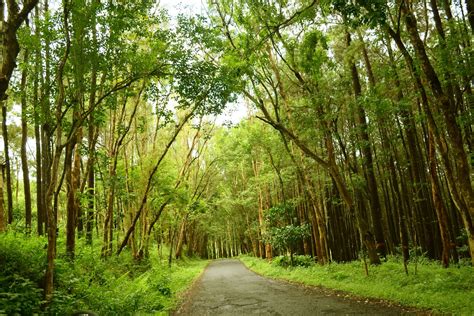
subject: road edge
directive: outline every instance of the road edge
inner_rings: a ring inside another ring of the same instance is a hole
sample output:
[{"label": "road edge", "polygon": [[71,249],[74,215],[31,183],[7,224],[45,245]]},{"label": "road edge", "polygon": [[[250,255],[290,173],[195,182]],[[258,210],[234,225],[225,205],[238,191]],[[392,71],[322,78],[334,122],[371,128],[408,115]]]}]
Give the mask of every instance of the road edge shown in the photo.
[{"label": "road edge", "polygon": [[271,276],[264,275],[252,269],[243,261],[240,258],[236,257],[244,266],[249,271],[261,277],[275,281],[298,286],[309,289],[321,291],[326,295],[334,295],[342,298],[345,300],[349,300],[357,302],[363,302],[367,304],[377,305],[387,307],[394,307],[402,309],[405,313],[414,313],[417,315],[448,315],[433,309],[415,307],[401,304],[400,302],[372,297],[362,296],[346,291],[320,286],[311,285],[293,280]]},{"label": "road edge", "polygon": [[188,303],[193,291],[196,285],[202,278],[209,265],[216,260],[209,260],[208,262],[199,274],[188,287],[185,291],[182,292],[178,295],[177,300],[176,307],[172,309],[168,310],[168,315],[176,315],[180,313]]}]

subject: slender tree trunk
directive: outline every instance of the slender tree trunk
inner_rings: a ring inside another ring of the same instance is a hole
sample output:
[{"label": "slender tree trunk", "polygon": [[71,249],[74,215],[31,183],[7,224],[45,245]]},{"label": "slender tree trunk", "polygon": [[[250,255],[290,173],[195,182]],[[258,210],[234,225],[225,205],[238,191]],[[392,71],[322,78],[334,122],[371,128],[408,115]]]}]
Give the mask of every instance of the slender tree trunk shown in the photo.
[{"label": "slender tree trunk", "polygon": [[450,101],[450,96],[444,91],[438,76],[427,55],[424,45],[419,36],[417,28],[417,21],[407,5],[404,2],[401,7],[405,17],[405,22],[415,52],[420,62],[421,67],[437,102],[437,106],[441,109],[448,134],[450,147],[453,153],[454,163],[454,173],[451,175],[454,180],[452,184],[453,189],[458,190],[461,204],[457,207],[466,208],[472,218],[474,215],[474,193],[471,185],[470,176],[470,169],[465,150],[461,130],[456,119],[456,111]]},{"label": "slender tree trunk", "polygon": [[74,259],[75,249],[75,242],[76,220],[76,209],[74,205],[74,201],[75,191],[73,187],[72,172],[72,163],[74,151],[75,144],[75,140],[67,145],[65,153],[65,157],[64,168],[66,175],[67,197],[67,212],[66,235],[66,253],[70,259]]},{"label": "slender tree trunk", "polygon": [[79,194],[80,194],[81,176],[81,170],[82,160],[80,152],[80,149],[82,145],[82,128],[78,129],[77,143],[75,147],[73,159],[72,179],[73,189],[74,195],[71,194],[74,201],[74,205],[76,216],[77,228],[78,234],[78,238],[82,238],[84,231],[84,216]]},{"label": "slender tree trunk", "polygon": [[[39,93],[40,73],[42,73],[41,52],[38,48],[35,53],[34,70],[35,77],[33,84],[33,95],[34,117],[35,148],[36,184],[36,199],[37,221],[37,232],[40,236],[44,234],[46,220],[46,216],[44,207],[43,186],[44,188],[42,176],[44,172],[42,166],[42,146],[41,142],[42,134],[40,130],[41,121],[40,120],[40,115],[43,110],[39,100]],[[38,6],[35,9],[35,16],[37,17],[35,25],[35,36],[40,37],[39,15],[40,17]]]},{"label": "slender tree trunk", "polygon": [[442,263],[445,268],[449,267],[449,262],[451,243],[449,235],[448,224],[448,214],[441,196],[439,179],[438,178],[435,146],[432,133],[433,132],[429,131],[429,164],[431,179],[431,183],[432,197],[437,215],[438,219],[438,224],[440,229],[441,235],[441,240],[443,249],[442,258]]},{"label": "slender tree trunk", "polygon": [[[263,210],[263,199],[261,189],[259,186],[258,191],[258,216],[259,230],[259,234],[260,238],[258,240],[259,253],[262,259],[265,258],[265,245],[263,240],[265,233],[264,221]],[[253,160],[252,162],[254,173],[255,178],[258,178],[259,174],[259,170],[260,168],[257,161]]]},{"label": "slender tree trunk", "polygon": [[[370,143],[370,139],[368,133],[368,125],[366,119],[366,114],[360,103],[360,99],[362,92],[358,71],[354,61],[352,59],[349,64],[351,72],[353,87],[357,105],[356,106],[355,114],[359,138],[363,145],[360,145],[364,160],[363,164],[367,182],[367,188],[369,196],[370,208],[375,240],[378,248],[382,249],[382,255],[385,256],[385,240],[383,232],[382,217],[381,215],[382,211],[380,203],[375,175],[372,151]],[[351,38],[349,33],[347,33],[347,46],[351,45]],[[381,260],[374,260],[377,262],[370,262],[373,264],[379,264]]]},{"label": "slender tree trunk", "polygon": [[[25,217],[26,233],[31,234],[32,222],[31,194],[30,187],[30,183],[28,163],[27,152],[26,146],[28,137],[27,113],[27,108],[26,85],[27,80],[28,72],[26,68],[22,71],[21,82],[21,124],[22,128],[21,147],[21,159],[23,178],[23,184],[25,204]],[[29,54],[28,50],[24,50],[24,62],[28,63],[29,58]]]},{"label": "slender tree trunk", "polygon": [[104,235],[102,251],[102,256],[106,257],[111,255],[112,253],[113,242],[112,238],[113,222],[113,212],[114,206],[113,206],[115,198],[116,166],[116,159],[113,158],[117,154],[113,154],[112,162],[109,166],[109,172],[108,174],[111,181],[110,187],[108,191],[107,200],[107,206],[106,215],[104,223]]},{"label": "slender tree trunk", "polygon": [[93,224],[94,220],[95,190],[95,183],[94,162],[95,152],[94,152],[96,140],[97,140],[95,131],[96,129],[93,123],[93,117],[91,117],[89,121],[89,130],[88,139],[89,143],[88,166],[86,177],[87,177],[87,208],[86,231],[86,240],[87,244],[92,245]]},{"label": "slender tree trunk", "polygon": [[[53,199],[57,190],[60,161],[64,146],[62,143],[62,110],[65,99],[65,89],[63,80],[64,69],[69,56],[70,45],[69,34],[69,25],[68,21],[69,10],[67,0],[64,4],[63,18],[64,26],[64,30],[66,38],[66,48],[57,69],[58,94],[55,106],[55,119],[57,125],[55,131],[55,146],[53,154],[50,148],[44,152],[48,156],[52,156],[51,160],[47,159],[50,164],[43,165],[48,171],[48,187],[45,196],[45,202],[48,221],[48,239],[47,258],[48,264],[46,268],[44,294],[47,303],[50,303],[53,297],[54,287],[54,272],[56,253],[57,229],[57,214],[53,204]],[[53,138],[53,134],[46,134],[48,145]]]},{"label": "slender tree trunk", "polygon": [[474,0],[465,0],[465,4],[466,4],[468,18],[470,25],[472,33],[474,34]]},{"label": "slender tree trunk", "polygon": [[6,180],[7,202],[7,208],[8,214],[7,221],[8,219],[8,224],[12,224],[13,220],[13,197],[11,179],[11,168],[9,152],[9,142],[7,122],[7,110],[6,101],[2,101],[2,130],[3,134],[5,167]]},{"label": "slender tree trunk", "polygon": [[[41,197],[41,208],[44,216],[45,230],[47,235],[49,222],[46,196],[50,185],[51,179],[52,151],[50,141],[52,134],[52,124],[53,120],[50,102],[51,72],[51,55],[50,40],[47,36],[45,39],[44,52],[44,80],[41,81],[42,84],[41,89],[42,93],[41,98],[41,115],[42,119],[41,134],[41,156],[41,176],[42,180]],[[44,5],[44,15],[49,14],[49,1],[45,0]],[[39,69],[42,71],[41,52],[38,52],[37,61]]]},{"label": "slender tree trunk", "polygon": [[36,165],[36,198],[37,220],[37,232],[40,236],[44,234],[45,225],[46,219],[46,215],[43,206],[44,206],[43,201],[43,190],[42,169],[41,146],[41,134],[39,126],[35,120],[35,133]]},{"label": "slender tree trunk", "polygon": [[0,233],[6,231],[7,223],[7,219],[5,215],[4,198],[4,188],[3,190],[4,184],[3,186],[4,180],[4,164],[0,164]]},{"label": "slender tree trunk", "polygon": [[187,223],[187,220],[188,214],[186,214],[181,223],[178,235],[178,238],[176,246],[175,257],[177,259],[181,258],[181,254],[184,242],[185,235]]},{"label": "slender tree trunk", "polygon": [[[95,155],[95,148],[97,141],[98,134],[96,125],[94,121],[94,112],[92,112],[89,117],[88,124],[88,155],[86,173],[85,177],[87,180],[87,191],[86,232],[86,240],[87,244],[92,245],[92,237],[94,217],[95,187],[95,175],[94,171]],[[97,58],[98,60],[97,51],[97,30],[94,26],[91,31],[92,35],[93,59],[91,67],[91,82],[89,100],[89,108],[92,108],[96,104],[97,82]],[[96,25],[96,14],[91,14],[91,24]],[[92,4],[97,5],[98,0],[94,0]]]}]

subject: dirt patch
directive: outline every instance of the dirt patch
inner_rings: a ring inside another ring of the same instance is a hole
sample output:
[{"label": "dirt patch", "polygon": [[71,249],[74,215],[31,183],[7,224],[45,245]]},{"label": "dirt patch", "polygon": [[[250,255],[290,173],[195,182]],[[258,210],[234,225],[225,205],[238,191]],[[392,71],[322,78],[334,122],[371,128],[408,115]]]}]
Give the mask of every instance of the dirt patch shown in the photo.
[{"label": "dirt patch", "polygon": [[194,285],[185,301],[174,314],[179,315],[246,315],[250,314],[271,315],[315,315],[319,314],[340,315],[354,314],[373,315],[396,315],[416,313],[428,314],[429,312],[404,308],[385,301],[368,299],[352,296],[346,293],[315,287],[302,286],[297,284],[265,278],[249,270],[238,260],[221,260],[210,263],[201,278]]}]

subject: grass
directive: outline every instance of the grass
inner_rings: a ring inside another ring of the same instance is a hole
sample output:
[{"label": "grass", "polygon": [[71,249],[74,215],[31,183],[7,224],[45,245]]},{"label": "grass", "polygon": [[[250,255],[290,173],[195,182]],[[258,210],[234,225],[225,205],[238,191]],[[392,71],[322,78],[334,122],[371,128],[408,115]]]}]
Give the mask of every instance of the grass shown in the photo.
[{"label": "grass", "polygon": [[379,266],[369,267],[369,276],[365,276],[363,267],[361,262],[341,263],[332,263],[326,266],[321,266],[314,264],[308,267],[285,268],[265,260],[247,256],[240,256],[241,261],[252,270],[262,275],[274,278],[297,282],[308,285],[317,286],[350,292],[355,295],[398,302],[402,305],[434,310],[439,312],[460,315],[474,315],[474,269],[468,266],[452,267],[445,269],[438,263],[426,261],[418,264],[418,271],[416,275],[412,272],[414,267],[410,267],[410,275],[405,275],[402,263],[393,258]]},{"label": "grass", "polygon": [[175,310],[182,297],[192,284],[199,276],[207,265],[209,261],[201,260],[187,260],[184,262],[180,262],[172,267],[172,274],[171,291],[175,294],[171,298],[167,303],[164,309],[166,312],[166,316],[168,311]]},{"label": "grass", "polygon": [[43,246],[48,242],[43,237],[26,237],[22,234],[7,233],[0,235],[0,302],[0,314],[30,314],[41,313],[63,315],[68,315],[77,310],[88,310],[100,314],[165,314],[169,311],[175,309],[180,297],[204,269],[208,261],[188,258],[174,262],[169,268],[166,258],[162,258],[156,253],[151,253],[150,258],[139,263],[133,260],[130,253],[124,252],[120,257],[114,256],[105,260],[100,259],[100,241],[95,241],[95,247],[85,246],[83,239],[78,242],[75,261],[71,263],[64,255],[64,240],[58,240],[58,257],[56,261],[54,301],[45,310],[41,309],[43,293],[41,286],[46,264],[46,251]]}]

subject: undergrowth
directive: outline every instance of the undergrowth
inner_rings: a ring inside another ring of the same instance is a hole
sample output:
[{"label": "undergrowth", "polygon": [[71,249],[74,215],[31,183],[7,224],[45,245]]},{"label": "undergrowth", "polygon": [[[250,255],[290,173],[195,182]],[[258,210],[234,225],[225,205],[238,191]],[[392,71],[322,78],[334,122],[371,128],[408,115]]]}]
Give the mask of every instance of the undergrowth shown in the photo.
[{"label": "undergrowth", "polygon": [[[257,273],[274,278],[283,279],[313,286],[320,286],[333,289],[346,291],[361,296],[382,299],[397,302],[403,305],[426,309],[432,309],[440,312],[467,315],[474,315],[474,277],[473,268],[469,266],[460,266],[443,269],[439,263],[424,260],[417,265],[417,274],[414,274],[414,267],[409,265],[409,276],[405,274],[403,264],[396,258],[391,258],[379,266],[369,266],[369,275],[365,276],[364,269],[360,260],[348,263],[332,263],[323,267],[314,263],[306,267],[300,266],[291,268],[281,267],[281,258],[276,258],[271,262],[253,257],[241,256],[241,261]],[[301,258],[302,263],[308,261]]]},{"label": "undergrowth", "polygon": [[58,243],[58,257],[56,261],[54,300],[43,310],[43,279],[46,266],[46,239],[41,237],[26,237],[22,234],[8,233],[0,235],[0,314],[17,314],[28,315],[38,313],[61,315],[69,315],[78,310],[87,310],[100,314],[116,314],[164,313],[175,308],[179,296],[202,271],[207,262],[203,260],[185,259],[175,262],[169,268],[166,258],[160,258],[157,253],[151,254],[150,258],[137,263],[128,252],[124,252],[120,257],[114,256],[105,260],[101,259],[99,243],[93,247],[83,244],[83,240],[79,240],[74,263],[64,256],[64,241],[60,239]]}]

